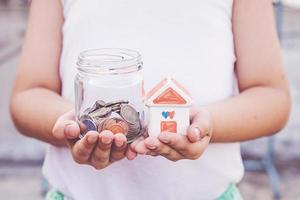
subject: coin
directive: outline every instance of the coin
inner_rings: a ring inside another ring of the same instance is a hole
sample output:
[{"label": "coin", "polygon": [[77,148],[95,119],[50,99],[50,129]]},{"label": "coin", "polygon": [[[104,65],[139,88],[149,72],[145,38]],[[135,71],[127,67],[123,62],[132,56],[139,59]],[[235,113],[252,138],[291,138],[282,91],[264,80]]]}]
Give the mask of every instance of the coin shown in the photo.
[{"label": "coin", "polygon": [[128,101],[122,100],[116,100],[118,101],[114,101],[106,103],[105,106],[107,107],[119,104],[119,105],[124,104],[128,104]]},{"label": "coin", "polygon": [[102,100],[97,100],[92,107],[88,108],[84,111],[84,114],[80,117],[79,122],[81,133],[81,137],[83,136],[82,133],[85,133],[91,130],[96,130],[100,133],[104,130],[110,130],[113,134],[119,133],[123,133],[127,139],[127,143],[131,143],[142,134],[143,134],[144,130],[141,124],[140,117],[139,119],[140,113],[135,110],[135,108],[128,104],[129,102],[124,100],[120,100],[116,101],[108,102],[107,103]]},{"label": "coin", "polygon": [[93,119],[88,115],[84,115],[80,117],[79,122],[80,122],[79,124],[81,132],[84,134],[89,131],[96,130],[97,130],[97,126]]},{"label": "coin", "polygon": [[128,135],[126,136],[127,138],[127,143],[129,144],[135,141],[135,140],[143,135],[144,135],[145,131],[144,127],[143,129],[142,127],[141,131],[135,134]]},{"label": "coin", "polygon": [[117,122],[119,126],[120,125],[122,127],[123,131],[121,132],[118,133],[122,133],[126,135],[127,135],[127,134],[129,130],[128,123],[124,122],[126,121],[120,120],[121,121]]},{"label": "coin", "polygon": [[109,130],[115,134],[118,133],[122,133],[126,135],[128,131],[128,126],[126,122],[119,118],[110,118],[105,120],[104,120],[102,124],[101,125],[101,131],[105,130]]},{"label": "coin", "polygon": [[139,115],[137,111],[131,106],[127,104],[123,105],[122,103],[121,107],[120,114],[124,120],[131,124],[134,124],[139,121]]},{"label": "coin", "polygon": [[121,108],[120,109],[120,105],[113,105],[112,107],[111,105],[112,111],[119,112]]},{"label": "coin", "polygon": [[109,116],[112,111],[112,108],[110,107],[103,107],[99,109],[91,113],[90,112],[90,116],[95,117],[104,117],[105,115],[105,118],[108,114]]},{"label": "coin", "polygon": [[113,120],[110,118],[105,118],[98,126],[97,132],[98,131],[100,133],[104,130],[108,130],[106,128],[108,123],[113,123],[111,121]]},{"label": "coin", "polygon": [[106,103],[102,100],[97,100],[95,104],[97,105],[97,109],[98,108],[104,107]]},{"label": "coin", "polygon": [[89,107],[87,108],[82,112],[87,115],[91,113],[93,111],[92,108]]},{"label": "coin", "polygon": [[111,131],[111,132],[115,134],[120,133],[124,133],[125,131],[123,127],[121,125],[117,124],[112,124],[114,125],[109,126],[107,129]]}]

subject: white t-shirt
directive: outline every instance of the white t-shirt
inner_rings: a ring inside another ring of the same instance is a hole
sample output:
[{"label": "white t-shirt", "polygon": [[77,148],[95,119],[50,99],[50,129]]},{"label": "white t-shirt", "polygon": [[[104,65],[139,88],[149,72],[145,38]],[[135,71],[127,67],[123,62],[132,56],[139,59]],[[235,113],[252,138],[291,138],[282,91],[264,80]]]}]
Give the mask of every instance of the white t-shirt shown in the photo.
[{"label": "white t-shirt", "polygon": [[[203,105],[229,98],[234,95],[235,87],[235,79],[234,68],[235,58],[231,18],[233,0],[189,0],[185,1],[171,0],[62,0],[65,20],[63,28],[63,49],[61,59],[60,72],[62,83],[62,97],[74,101],[74,88],[73,83],[76,72],[76,63],[78,55],[82,50],[105,47],[114,48],[126,48],[138,50],[142,55],[144,63],[144,77],[146,92],[167,75],[171,75],[190,90],[195,100],[199,105]],[[76,164],[72,158],[69,149],[50,146],[48,150],[44,165],[44,173],[52,186],[77,200],[141,200],[160,199],[167,200],[172,199],[209,200],[214,199],[221,195],[231,183],[237,183],[242,178],[243,170],[239,143],[232,143],[220,144],[210,144],[204,154],[197,160],[183,160],[175,163],[161,157],[140,156],[133,161],[124,159],[102,170],[96,170],[89,166]]]}]

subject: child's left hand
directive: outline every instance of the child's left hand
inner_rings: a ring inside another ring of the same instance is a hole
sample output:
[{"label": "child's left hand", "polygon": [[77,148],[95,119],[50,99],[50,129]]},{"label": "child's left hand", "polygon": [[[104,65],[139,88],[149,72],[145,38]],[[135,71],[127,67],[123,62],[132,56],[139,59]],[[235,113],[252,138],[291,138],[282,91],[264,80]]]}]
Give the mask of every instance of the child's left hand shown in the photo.
[{"label": "child's left hand", "polygon": [[149,137],[145,139],[141,139],[134,142],[129,146],[131,150],[127,156],[128,159],[132,159],[136,156],[133,152],[140,154],[145,154],[149,155],[156,156],[160,155],[172,161],[177,161],[183,159],[189,159],[194,160],[199,158],[207,147],[209,143],[210,139],[212,135],[212,118],[210,114],[207,110],[203,109],[199,109],[197,110],[193,110],[191,116],[191,124],[187,131],[187,135],[182,135],[177,133],[173,133],[165,132],[160,133],[158,137]]}]

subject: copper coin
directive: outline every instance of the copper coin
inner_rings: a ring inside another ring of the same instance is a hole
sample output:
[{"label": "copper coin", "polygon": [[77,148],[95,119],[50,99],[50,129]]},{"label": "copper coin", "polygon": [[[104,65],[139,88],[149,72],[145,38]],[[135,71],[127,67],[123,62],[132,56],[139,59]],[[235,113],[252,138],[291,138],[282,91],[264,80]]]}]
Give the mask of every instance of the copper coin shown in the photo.
[{"label": "copper coin", "polygon": [[117,118],[109,118],[111,119],[107,119],[103,122],[102,127],[103,130],[109,130],[115,134],[118,133],[122,133],[126,135],[128,131],[128,127],[127,123],[122,120],[123,119]]},{"label": "copper coin", "polygon": [[115,134],[120,133],[124,133],[125,131],[123,127],[121,125],[117,124],[112,124],[114,125],[109,126],[107,129],[111,131],[111,132]]}]

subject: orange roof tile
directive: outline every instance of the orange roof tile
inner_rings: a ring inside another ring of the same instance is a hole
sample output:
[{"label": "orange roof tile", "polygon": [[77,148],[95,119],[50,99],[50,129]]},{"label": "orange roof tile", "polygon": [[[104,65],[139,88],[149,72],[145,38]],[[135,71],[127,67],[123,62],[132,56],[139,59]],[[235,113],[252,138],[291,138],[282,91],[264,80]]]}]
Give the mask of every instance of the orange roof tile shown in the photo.
[{"label": "orange roof tile", "polygon": [[155,105],[164,104],[169,104],[180,105],[189,104],[191,100],[191,96],[189,92],[181,85],[180,85],[178,81],[173,78],[169,77],[165,78],[156,85],[153,89],[148,92],[146,98],[148,101],[148,105],[151,104],[157,104]]},{"label": "orange roof tile", "polygon": [[171,88],[167,88],[166,90],[162,92],[159,96],[154,99],[153,102],[155,104],[185,104],[187,103],[186,100],[173,89]]}]

